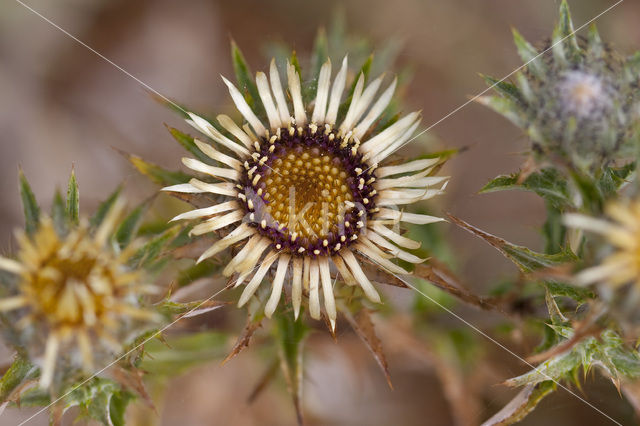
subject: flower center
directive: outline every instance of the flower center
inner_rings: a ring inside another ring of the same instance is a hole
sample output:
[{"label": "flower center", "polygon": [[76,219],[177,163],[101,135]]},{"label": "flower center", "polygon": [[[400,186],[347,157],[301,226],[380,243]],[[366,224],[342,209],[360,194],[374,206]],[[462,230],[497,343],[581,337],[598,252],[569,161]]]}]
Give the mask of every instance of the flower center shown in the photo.
[{"label": "flower center", "polygon": [[577,115],[578,118],[587,118],[594,116],[602,115],[612,107],[612,89],[601,77],[587,73],[583,71],[574,70],[566,73],[560,82],[558,87],[560,95],[566,109],[571,113]]},{"label": "flower center", "polygon": [[273,241],[276,249],[284,249],[296,254],[319,255],[337,251],[356,239],[359,232],[375,209],[375,191],[371,185],[375,180],[373,169],[366,164],[357,150],[357,143],[338,136],[330,127],[319,129],[312,124],[304,128],[280,129],[275,135],[256,144],[256,149],[250,161],[245,162],[246,175],[243,183],[241,196],[249,213],[249,223]]},{"label": "flower center", "polygon": [[343,222],[346,208],[346,201],[353,202],[353,196],[347,182],[347,174],[342,166],[340,158],[316,148],[297,147],[285,152],[283,158],[277,158],[273,163],[272,169],[267,172],[265,200],[270,201],[266,207],[267,211],[277,222],[286,224],[289,234],[295,233],[312,241],[326,238],[330,232],[337,232],[339,224]]},{"label": "flower center", "polygon": [[104,295],[95,293],[88,283],[90,274],[95,273],[96,259],[85,256],[75,259],[70,259],[54,257],[42,265],[41,272],[32,275],[25,290],[33,292],[33,300],[37,300],[39,312],[52,324],[72,326],[89,325],[104,312],[103,300]]}]

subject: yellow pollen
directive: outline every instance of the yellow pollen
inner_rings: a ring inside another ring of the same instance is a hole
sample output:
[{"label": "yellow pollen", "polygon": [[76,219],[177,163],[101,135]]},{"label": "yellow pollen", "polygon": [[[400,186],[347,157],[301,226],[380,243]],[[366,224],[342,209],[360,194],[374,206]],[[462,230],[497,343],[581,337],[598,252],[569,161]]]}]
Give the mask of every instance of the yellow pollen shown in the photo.
[{"label": "yellow pollen", "polygon": [[290,151],[273,162],[271,172],[265,180],[265,199],[268,199],[267,209],[271,216],[281,225],[285,225],[292,240],[298,237],[308,238],[310,242],[326,239],[330,232],[338,233],[339,225],[344,219],[345,212],[353,202],[353,197],[347,181],[348,175],[338,157],[317,148],[305,148],[302,152]]}]

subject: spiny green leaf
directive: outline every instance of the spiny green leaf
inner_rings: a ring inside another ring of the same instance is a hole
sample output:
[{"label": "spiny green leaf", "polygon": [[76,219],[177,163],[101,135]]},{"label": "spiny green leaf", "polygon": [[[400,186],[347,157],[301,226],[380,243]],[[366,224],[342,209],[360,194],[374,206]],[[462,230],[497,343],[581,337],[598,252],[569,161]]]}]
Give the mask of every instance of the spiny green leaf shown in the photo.
[{"label": "spiny green leaf", "polygon": [[119,392],[113,394],[109,405],[109,415],[112,426],[125,426],[125,415],[127,407],[130,401],[134,399],[133,395],[128,392]]},{"label": "spiny green leaf", "polygon": [[162,251],[172,239],[176,236],[179,231],[179,227],[175,227],[166,231],[160,235],[152,239],[142,246],[131,259],[130,261],[136,268],[147,267],[157,260]]},{"label": "spiny green leaf", "polygon": [[572,299],[579,303],[584,303],[587,299],[591,299],[595,297],[595,295],[591,290],[581,287],[577,287],[571,286],[567,284],[555,281],[545,281],[544,285],[554,297],[562,296],[571,298]]},{"label": "spiny green leaf", "polygon": [[595,22],[589,26],[588,41],[588,53],[592,59],[597,60],[603,58],[604,54],[604,45],[597,29]]},{"label": "spiny green leaf", "polygon": [[292,314],[277,314],[277,326],[275,330],[280,346],[281,365],[288,387],[289,392],[292,398],[297,415],[299,424],[303,424],[301,401],[302,383],[302,371],[303,365],[302,361],[304,340],[308,332],[308,328],[303,321],[295,321]]},{"label": "spiny green leaf", "polygon": [[551,380],[558,381],[568,378],[575,369],[580,366],[582,360],[579,351],[575,350],[561,354],[546,361],[538,366],[533,370],[522,375],[508,380],[504,383],[510,386],[521,386],[531,384],[536,384]]},{"label": "spiny green leaf", "polygon": [[528,176],[520,183],[521,172],[516,173],[509,175],[498,176],[485,185],[480,191],[480,193],[486,193],[514,189],[533,191],[550,203],[555,208],[562,209],[572,205],[570,192],[565,178],[554,168],[547,168],[537,172],[533,173]]},{"label": "spiny green leaf", "polygon": [[583,204],[586,210],[594,214],[601,214],[605,200],[599,184],[595,177],[589,174],[577,170],[571,171],[571,176],[582,197]]},{"label": "spiny green leaf", "polygon": [[216,162],[201,151],[194,142],[194,138],[188,134],[184,133],[177,129],[166,125],[167,128],[176,141],[186,150],[193,155],[199,160],[208,164],[216,165]]},{"label": "spiny green leaf", "polygon": [[38,369],[30,363],[28,359],[18,355],[0,380],[0,404],[7,402],[8,398],[12,397],[12,393],[28,380],[36,377]]},{"label": "spiny green leaf", "polygon": [[69,181],[67,193],[67,204],[66,211],[70,221],[73,224],[77,224],[79,220],[79,190],[77,181],[74,170],[72,170],[71,175]]},{"label": "spiny green leaf", "polygon": [[237,82],[239,86],[238,88],[251,108],[253,109],[257,116],[264,117],[265,113],[253,75],[240,49],[232,39],[231,44],[231,51],[232,61]]},{"label": "spiny green leaf", "polygon": [[167,98],[156,93],[150,93],[150,94],[154,100],[173,111],[179,114],[182,118],[186,119],[190,119],[188,113],[189,109],[187,107]]},{"label": "spiny green leaf", "polygon": [[632,162],[617,168],[605,166],[597,182],[597,184],[599,191],[605,199],[615,196],[622,185],[627,182],[630,176],[636,168],[636,162]]},{"label": "spiny green leaf", "polygon": [[144,214],[148,207],[148,202],[145,202],[129,213],[118,227],[115,233],[115,238],[120,248],[124,248],[133,240],[142,221]]},{"label": "spiny green leaf", "polygon": [[19,184],[25,219],[25,229],[27,234],[32,235],[37,229],[39,225],[40,215],[40,210],[32,190],[28,182],[21,169],[19,171]]},{"label": "spiny green leaf", "polygon": [[577,42],[569,8],[567,1],[563,0],[560,6],[560,17],[557,28],[562,41],[561,44],[564,45],[570,59],[573,63],[580,58],[580,49]]},{"label": "spiny green leaf", "polygon": [[20,407],[42,407],[50,405],[51,399],[48,390],[38,387],[34,387],[28,389],[21,393],[20,398]]},{"label": "spiny green leaf", "polygon": [[566,263],[573,262],[577,259],[575,255],[568,250],[554,254],[544,254],[533,251],[523,246],[519,246],[481,230],[451,215],[447,215],[454,223],[485,241],[499,251],[516,265],[523,273],[528,274],[536,270],[541,269],[548,268]]},{"label": "spiny green leaf", "polygon": [[503,116],[520,128],[527,128],[527,122],[521,113],[518,104],[510,96],[509,98],[496,96],[484,96],[477,98],[477,102],[486,106],[492,109],[499,114]]},{"label": "spiny green leaf", "polygon": [[545,199],[545,205],[547,213],[547,217],[542,229],[543,236],[545,237],[545,253],[550,254],[561,252],[565,242],[566,232],[566,228],[561,220],[563,216],[561,210],[559,209],[550,202]]},{"label": "spiny green leaf", "polygon": [[60,235],[65,235],[68,229],[69,220],[66,209],[65,202],[59,190],[56,190],[53,200],[52,207],[51,215],[56,232]]},{"label": "spiny green leaf", "polygon": [[290,61],[291,64],[295,69],[299,77],[302,78],[302,73],[301,69],[297,55],[295,51],[292,51]]},{"label": "spiny green leaf", "polygon": [[148,162],[137,156],[129,154],[125,154],[129,160],[140,173],[146,176],[156,183],[163,186],[167,186],[184,183],[188,182],[192,177],[180,171],[170,171],[152,163]]},{"label": "spiny green leaf", "polygon": [[527,68],[535,77],[542,79],[546,72],[546,66],[542,59],[542,55],[538,56],[539,52],[528,42],[524,38],[516,29],[513,29],[514,42],[517,48],[518,53],[525,64],[527,64]]},{"label": "spiny green leaf", "polygon": [[95,378],[82,386],[76,388],[71,392],[65,396],[65,410],[74,407],[79,407],[81,416],[95,420],[106,426],[124,425],[123,414],[127,404],[133,397],[131,393],[122,390],[119,384],[107,379],[101,378]]},{"label": "spiny green leaf", "polygon": [[499,80],[484,74],[479,74],[485,81],[487,85],[491,87],[495,90],[502,95],[511,99],[516,102],[523,102],[522,96],[517,86],[509,82]]},{"label": "spiny green leaf", "polygon": [[122,186],[118,186],[114,192],[104,201],[99,205],[96,211],[90,220],[90,224],[93,228],[97,228],[102,222],[108,213],[111,209],[118,198],[122,189]]}]

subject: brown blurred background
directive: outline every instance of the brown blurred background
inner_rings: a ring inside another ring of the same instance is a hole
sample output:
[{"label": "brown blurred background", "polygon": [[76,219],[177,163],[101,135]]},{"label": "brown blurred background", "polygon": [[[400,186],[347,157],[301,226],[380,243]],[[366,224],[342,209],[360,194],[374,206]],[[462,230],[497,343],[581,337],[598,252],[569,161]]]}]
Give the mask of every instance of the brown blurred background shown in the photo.
[{"label": "brown blurred background", "polygon": [[[254,1],[86,0],[30,1],[29,5],[162,94],[201,111],[228,109],[229,97],[218,75],[232,75],[228,42],[232,36],[242,48],[254,71],[269,65],[262,46],[272,41],[284,41],[302,52],[309,50],[318,26],[330,24],[336,8],[343,10],[350,32],[369,37],[375,47],[391,37],[404,42],[398,65],[411,65],[414,73],[406,101],[410,107],[423,110],[423,124],[429,126],[486,87],[477,72],[502,77],[521,64],[512,43],[510,27],[516,27],[531,41],[550,36],[559,0],[497,0],[399,1],[371,0],[307,2],[288,0]],[[157,189],[144,181],[112,147],[138,154],[169,168],[176,168],[183,153],[162,125],[163,121],[187,130],[177,117],[149,98],[144,87],[18,3],[5,0],[0,7],[0,253],[12,251],[12,231],[23,223],[17,183],[17,168],[21,165],[42,205],[48,208],[55,187],[63,188],[73,165],[81,186],[81,204],[85,213],[124,179],[127,183],[127,197],[132,203],[152,194]],[[311,338],[305,385],[305,409],[310,420],[318,424],[366,424],[447,425],[453,422],[432,368],[405,365],[389,350],[395,391],[389,391],[367,350],[349,335],[334,344],[326,335]],[[497,115],[473,103],[435,127],[432,131],[446,147],[469,147],[467,151],[452,160],[444,171],[453,178],[437,210],[450,212],[511,241],[536,247],[542,246],[536,230],[543,218],[543,206],[535,196],[519,193],[476,195],[477,191],[493,176],[517,170],[527,143],[518,130]],[[295,416],[283,387],[270,387],[251,407],[244,402],[262,371],[259,354],[250,350],[222,368],[214,361],[172,382],[159,422],[164,425],[253,424],[294,424]],[[459,259],[462,274],[480,293],[498,278],[515,273],[515,269],[487,246],[449,225],[442,225]],[[640,46],[640,3],[628,0],[597,21],[602,36],[627,53]],[[604,418],[562,391],[543,403],[539,411],[524,423],[532,425],[551,420],[552,424],[607,424]],[[588,391],[590,400],[617,417],[628,416],[629,407],[617,400],[613,387],[604,385]],[[610,0],[575,0],[570,3],[577,27],[614,3]],[[515,393],[495,385],[495,400],[474,414],[482,421]],[[522,365],[508,361],[513,369],[494,379],[496,383],[525,370]],[[0,424],[13,424],[25,414],[11,411],[0,417]],[[32,424],[46,424],[42,416]]]}]

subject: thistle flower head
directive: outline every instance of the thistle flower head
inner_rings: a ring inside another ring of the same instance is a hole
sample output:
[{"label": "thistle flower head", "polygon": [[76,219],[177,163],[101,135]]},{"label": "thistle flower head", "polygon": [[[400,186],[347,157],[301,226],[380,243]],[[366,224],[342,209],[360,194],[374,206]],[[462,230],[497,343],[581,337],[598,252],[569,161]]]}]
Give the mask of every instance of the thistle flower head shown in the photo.
[{"label": "thistle flower head", "polygon": [[[637,58],[624,59],[601,40],[594,26],[586,39],[575,36],[567,4],[564,0],[560,8],[560,19],[551,40],[538,50],[515,31],[515,41],[520,55],[526,64],[524,71],[518,74],[516,84],[503,82],[494,87],[503,97],[484,97],[481,101],[494,109],[525,130],[533,143],[534,151],[546,158],[550,156],[566,157],[577,166],[587,168],[627,156],[633,146],[632,142],[637,130],[639,94],[638,87],[640,72],[636,64]],[[487,79],[492,85],[496,81]]]},{"label": "thistle flower head", "polygon": [[11,321],[22,345],[26,348],[33,361],[41,360],[41,385],[46,388],[53,382],[56,364],[64,364],[91,370],[96,361],[121,351],[123,343],[131,339],[131,334],[142,323],[155,320],[156,314],[139,306],[138,297],[150,290],[141,271],[131,269],[127,264],[134,252],[130,247],[121,251],[109,240],[123,205],[116,203],[110,210],[98,228],[93,230],[87,220],[82,219],[65,232],[60,232],[49,217],[40,217],[37,229],[30,236],[22,231],[17,233],[19,248],[16,260],[0,256],[0,269],[13,274],[15,285],[10,294],[0,299],[0,309]]},{"label": "thistle flower head", "polygon": [[640,201],[636,200],[627,204],[619,202],[611,202],[606,209],[606,213],[610,220],[599,219],[577,214],[570,214],[565,217],[565,222],[568,226],[593,232],[602,235],[610,245],[611,251],[603,260],[600,265],[585,269],[576,276],[577,283],[581,285],[588,285],[598,283],[606,284],[615,288],[625,284],[632,283],[640,287]]},{"label": "thistle flower head", "polygon": [[191,169],[213,178],[213,183],[193,178],[190,183],[164,188],[168,191],[187,193],[209,193],[229,197],[224,202],[179,215],[175,219],[205,219],[191,230],[196,235],[227,229],[223,237],[201,255],[200,261],[241,242],[241,248],[223,271],[226,276],[237,274],[236,286],[247,283],[238,304],[243,306],[254,294],[273,265],[275,269],[271,294],[265,308],[265,314],[271,317],[281,297],[285,281],[289,283],[295,316],[298,316],[303,296],[308,297],[310,317],[317,319],[321,316],[321,292],[325,311],[333,328],[337,317],[333,283],[338,275],[349,285],[359,285],[370,300],[380,302],[380,296],[363,271],[354,253],[393,273],[408,273],[389,259],[397,258],[416,263],[423,260],[405,250],[417,248],[420,244],[401,235],[399,230],[387,227],[404,222],[424,224],[441,220],[435,217],[401,212],[398,207],[430,198],[442,192],[448,178],[430,176],[439,159],[423,159],[393,165],[387,164],[391,154],[410,140],[420,122],[420,112],[411,113],[382,129],[377,122],[390,103],[397,83],[395,79],[375,98],[383,82],[383,75],[366,84],[364,74],[357,75],[351,98],[345,100],[344,95],[348,74],[348,62],[346,56],[332,81],[332,63],[328,59],[320,68],[314,102],[304,102],[298,69],[289,62],[286,66],[287,91],[283,86],[275,61],[270,62],[269,77],[260,71],[255,78],[255,86],[265,115],[261,120],[258,106],[252,108],[235,85],[223,78],[233,100],[246,122],[239,125],[226,115],[219,115],[215,124],[190,112],[188,122],[215,142],[215,146],[196,140],[198,148],[212,160],[211,165],[195,159],[183,159],[183,163]]}]

